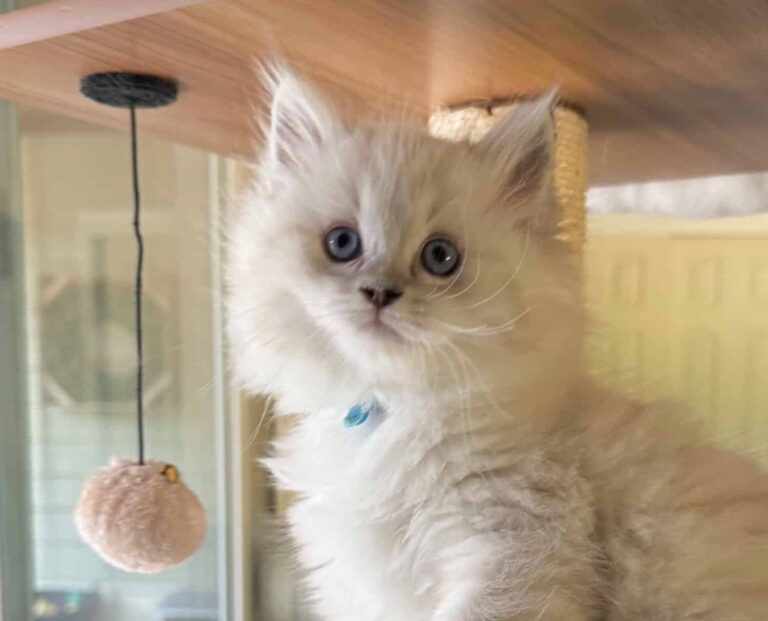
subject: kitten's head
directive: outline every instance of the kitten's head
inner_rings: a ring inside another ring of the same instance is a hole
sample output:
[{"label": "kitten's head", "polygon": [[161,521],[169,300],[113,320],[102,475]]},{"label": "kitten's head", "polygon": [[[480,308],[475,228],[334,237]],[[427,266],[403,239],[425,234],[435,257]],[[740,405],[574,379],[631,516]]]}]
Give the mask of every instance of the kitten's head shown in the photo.
[{"label": "kitten's head", "polygon": [[522,380],[533,366],[562,365],[573,350],[579,317],[577,287],[560,243],[554,240],[557,214],[551,186],[553,137],[552,96],[520,105],[476,145],[445,142],[396,123],[350,128],[311,87],[286,71],[272,75],[272,107],[265,148],[254,188],[247,197],[233,231],[229,267],[229,331],[237,376],[251,389],[276,393],[288,407],[302,409],[324,401],[355,399],[354,392],[385,385],[458,387],[481,378],[486,387],[507,373]]}]

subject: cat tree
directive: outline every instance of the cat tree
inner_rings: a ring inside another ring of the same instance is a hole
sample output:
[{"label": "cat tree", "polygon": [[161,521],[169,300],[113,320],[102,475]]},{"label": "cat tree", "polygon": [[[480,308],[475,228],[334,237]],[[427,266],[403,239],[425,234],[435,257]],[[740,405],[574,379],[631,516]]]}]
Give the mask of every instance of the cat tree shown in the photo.
[{"label": "cat tree", "polygon": [[[587,137],[588,125],[583,115],[573,107],[559,104],[553,112],[556,136],[554,181],[556,195],[561,212],[560,237],[570,243],[578,252],[585,241],[585,200],[587,185]],[[464,140],[475,142],[481,139],[500,118],[516,105],[514,101],[484,101],[436,110],[429,119],[429,132],[436,137],[455,141]]]}]

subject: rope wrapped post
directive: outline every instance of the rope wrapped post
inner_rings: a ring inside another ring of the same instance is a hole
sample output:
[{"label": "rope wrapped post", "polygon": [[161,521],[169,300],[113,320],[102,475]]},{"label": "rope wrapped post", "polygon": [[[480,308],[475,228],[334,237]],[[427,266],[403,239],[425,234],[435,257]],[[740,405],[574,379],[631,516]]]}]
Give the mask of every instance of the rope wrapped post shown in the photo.
[{"label": "rope wrapped post", "polygon": [[[575,251],[580,252],[585,241],[586,219],[586,198],[588,165],[587,148],[588,125],[583,115],[573,107],[559,104],[553,112],[556,136],[554,174],[555,193],[561,212],[559,237],[571,244]],[[515,105],[514,101],[501,102],[481,102],[437,110],[429,118],[429,131],[433,136],[447,140],[477,142],[489,131],[491,127]]]}]

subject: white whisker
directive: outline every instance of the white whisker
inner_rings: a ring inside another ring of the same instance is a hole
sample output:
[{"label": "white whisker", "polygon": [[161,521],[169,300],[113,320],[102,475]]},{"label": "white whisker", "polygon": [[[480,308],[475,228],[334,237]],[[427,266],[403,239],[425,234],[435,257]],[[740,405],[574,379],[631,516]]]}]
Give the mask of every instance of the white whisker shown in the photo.
[{"label": "white whisker", "polygon": [[266,398],[265,402],[259,422],[255,429],[249,437],[244,446],[242,450],[246,450],[250,449],[253,444],[257,439],[265,419],[270,408],[274,400],[272,396]]},{"label": "white whisker", "polygon": [[530,306],[513,318],[500,324],[491,326],[485,325],[465,327],[452,324],[435,319],[431,320],[437,325],[451,332],[464,335],[479,336],[491,336],[500,334],[512,330],[518,321],[530,311]]},{"label": "white whisker", "polygon": [[530,225],[528,225],[526,229],[526,233],[523,250],[519,261],[514,271],[505,283],[493,293],[481,301],[462,307],[465,308],[475,308],[484,304],[494,299],[515,279],[521,268],[527,255],[529,245],[530,233]]},{"label": "white whisker", "polygon": [[457,293],[446,296],[442,299],[447,300],[453,299],[462,295],[471,289],[476,283],[478,279],[480,274],[480,270],[481,266],[480,258],[478,255],[477,262],[477,269],[474,277],[470,283],[463,289]]}]

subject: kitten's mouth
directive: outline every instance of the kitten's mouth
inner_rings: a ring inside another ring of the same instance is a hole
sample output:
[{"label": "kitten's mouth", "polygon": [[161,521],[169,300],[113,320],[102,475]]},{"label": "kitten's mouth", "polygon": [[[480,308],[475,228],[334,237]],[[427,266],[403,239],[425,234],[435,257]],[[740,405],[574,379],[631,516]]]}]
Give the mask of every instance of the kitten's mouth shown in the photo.
[{"label": "kitten's mouth", "polygon": [[363,324],[363,328],[370,331],[387,338],[394,338],[398,340],[405,340],[404,336],[397,326],[397,322],[393,321],[385,316],[378,310]]},{"label": "kitten's mouth", "polygon": [[367,327],[378,332],[381,332],[389,334],[398,334],[398,333],[394,326],[383,318],[380,312],[376,312],[368,322]]}]

